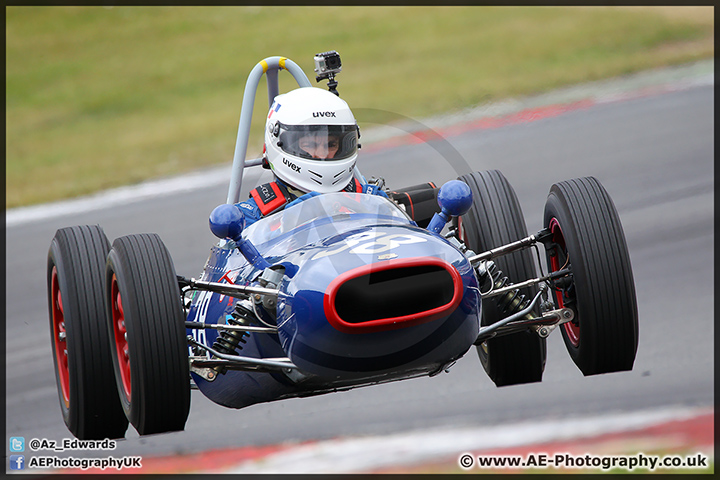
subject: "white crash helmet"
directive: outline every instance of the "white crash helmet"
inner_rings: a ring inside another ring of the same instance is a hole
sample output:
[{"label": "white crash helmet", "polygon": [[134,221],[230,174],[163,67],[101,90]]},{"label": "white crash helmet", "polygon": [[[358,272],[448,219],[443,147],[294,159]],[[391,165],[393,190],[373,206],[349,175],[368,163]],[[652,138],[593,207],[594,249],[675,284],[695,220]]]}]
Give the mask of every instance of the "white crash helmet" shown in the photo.
[{"label": "white crash helmet", "polygon": [[[357,141],[359,134],[357,123],[347,103],[331,92],[316,87],[303,87],[275,97],[267,118],[265,136],[266,155],[269,165],[278,178],[292,186],[305,192],[314,191],[321,193],[339,192],[352,180],[353,171],[357,158]],[[331,158],[317,158],[318,151],[323,156]],[[318,148],[310,150],[306,148],[313,145]]]}]

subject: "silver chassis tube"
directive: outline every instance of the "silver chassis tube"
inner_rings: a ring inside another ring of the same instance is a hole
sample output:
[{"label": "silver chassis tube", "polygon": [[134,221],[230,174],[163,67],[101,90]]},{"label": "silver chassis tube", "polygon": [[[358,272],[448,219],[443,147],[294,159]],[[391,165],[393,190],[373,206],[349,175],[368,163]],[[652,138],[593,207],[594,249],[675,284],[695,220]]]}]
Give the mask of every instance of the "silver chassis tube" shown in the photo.
[{"label": "silver chassis tube", "polygon": [[258,158],[245,160],[244,165],[246,167],[257,166],[262,164],[262,157]]},{"label": "silver chassis tube", "polygon": [[291,73],[300,87],[308,87],[312,86],[302,69],[291,60],[284,57],[268,57],[256,64],[249,74],[245,87],[233,161],[230,184],[226,203],[231,204],[239,202],[243,173],[248,144],[250,128],[255,98],[259,82],[262,76],[267,73],[268,98],[270,107],[275,96],[279,90],[277,74],[279,70],[286,69]]}]

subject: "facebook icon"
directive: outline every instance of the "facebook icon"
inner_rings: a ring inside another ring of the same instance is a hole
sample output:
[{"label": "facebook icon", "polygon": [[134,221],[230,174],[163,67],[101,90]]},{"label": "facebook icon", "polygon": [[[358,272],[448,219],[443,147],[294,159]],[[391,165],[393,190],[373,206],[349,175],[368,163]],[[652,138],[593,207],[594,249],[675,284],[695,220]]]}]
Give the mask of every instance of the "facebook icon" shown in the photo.
[{"label": "facebook icon", "polygon": [[24,468],[24,455],[12,455],[9,457],[10,465],[10,469],[13,470],[23,470]]}]

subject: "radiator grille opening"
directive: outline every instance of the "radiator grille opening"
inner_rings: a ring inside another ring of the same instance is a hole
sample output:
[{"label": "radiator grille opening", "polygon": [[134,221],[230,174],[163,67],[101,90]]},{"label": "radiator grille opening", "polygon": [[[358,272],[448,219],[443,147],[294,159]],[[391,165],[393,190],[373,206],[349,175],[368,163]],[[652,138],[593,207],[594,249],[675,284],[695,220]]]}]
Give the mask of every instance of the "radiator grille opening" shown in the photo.
[{"label": "radiator grille opening", "polygon": [[335,308],[341,320],[355,324],[376,320],[401,317],[418,314],[447,305],[454,299],[455,287],[452,275],[440,265],[416,265],[382,270],[362,275],[348,280],[339,287],[335,299]]}]

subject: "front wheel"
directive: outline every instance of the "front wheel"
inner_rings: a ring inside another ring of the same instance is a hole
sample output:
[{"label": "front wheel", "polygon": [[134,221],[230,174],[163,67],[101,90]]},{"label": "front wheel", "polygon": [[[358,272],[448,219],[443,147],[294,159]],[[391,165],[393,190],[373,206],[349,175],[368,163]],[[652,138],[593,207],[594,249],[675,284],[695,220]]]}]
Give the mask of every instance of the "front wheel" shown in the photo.
[{"label": "front wheel", "polygon": [[568,267],[572,273],[572,279],[560,284],[555,290],[554,300],[558,308],[567,307],[575,311],[575,321],[563,325],[562,333],[566,347],[572,359],[585,376],[632,369],[638,344],[638,319],[634,280],[625,238],[619,217],[610,196],[595,177],[586,177],[558,183],[552,186],[544,209],[544,226],[552,232],[552,243],[547,245],[547,258],[549,269],[554,272]]},{"label": "front wheel", "polygon": [[[498,170],[476,172],[458,177],[472,190],[473,204],[469,211],[458,219],[458,237],[473,251],[480,253],[526,237],[527,229],[524,216],[515,192],[506,177]],[[489,339],[477,347],[480,360],[487,374],[497,386],[503,386],[541,381],[546,359],[546,340],[530,330]],[[535,263],[528,249],[495,258],[495,264],[512,283],[538,277]],[[482,326],[491,325],[510,314],[499,307],[496,298],[483,298],[482,303]],[[538,292],[537,286],[522,288],[520,293],[530,299]]]},{"label": "front wheel", "polygon": [[189,411],[190,402],[188,354],[180,292],[173,264],[168,251],[157,235],[139,234],[116,239],[108,256],[105,276],[107,317],[117,387],[125,414],[140,435],[183,430]]},{"label": "front wheel", "polygon": [[55,372],[61,409],[64,421],[69,430],[79,439],[124,438],[128,423],[122,409],[113,378],[113,370],[104,309],[103,284],[105,261],[111,246],[99,225],[67,227],[57,231],[49,249],[47,265],[47,280],[50,326]]}]

